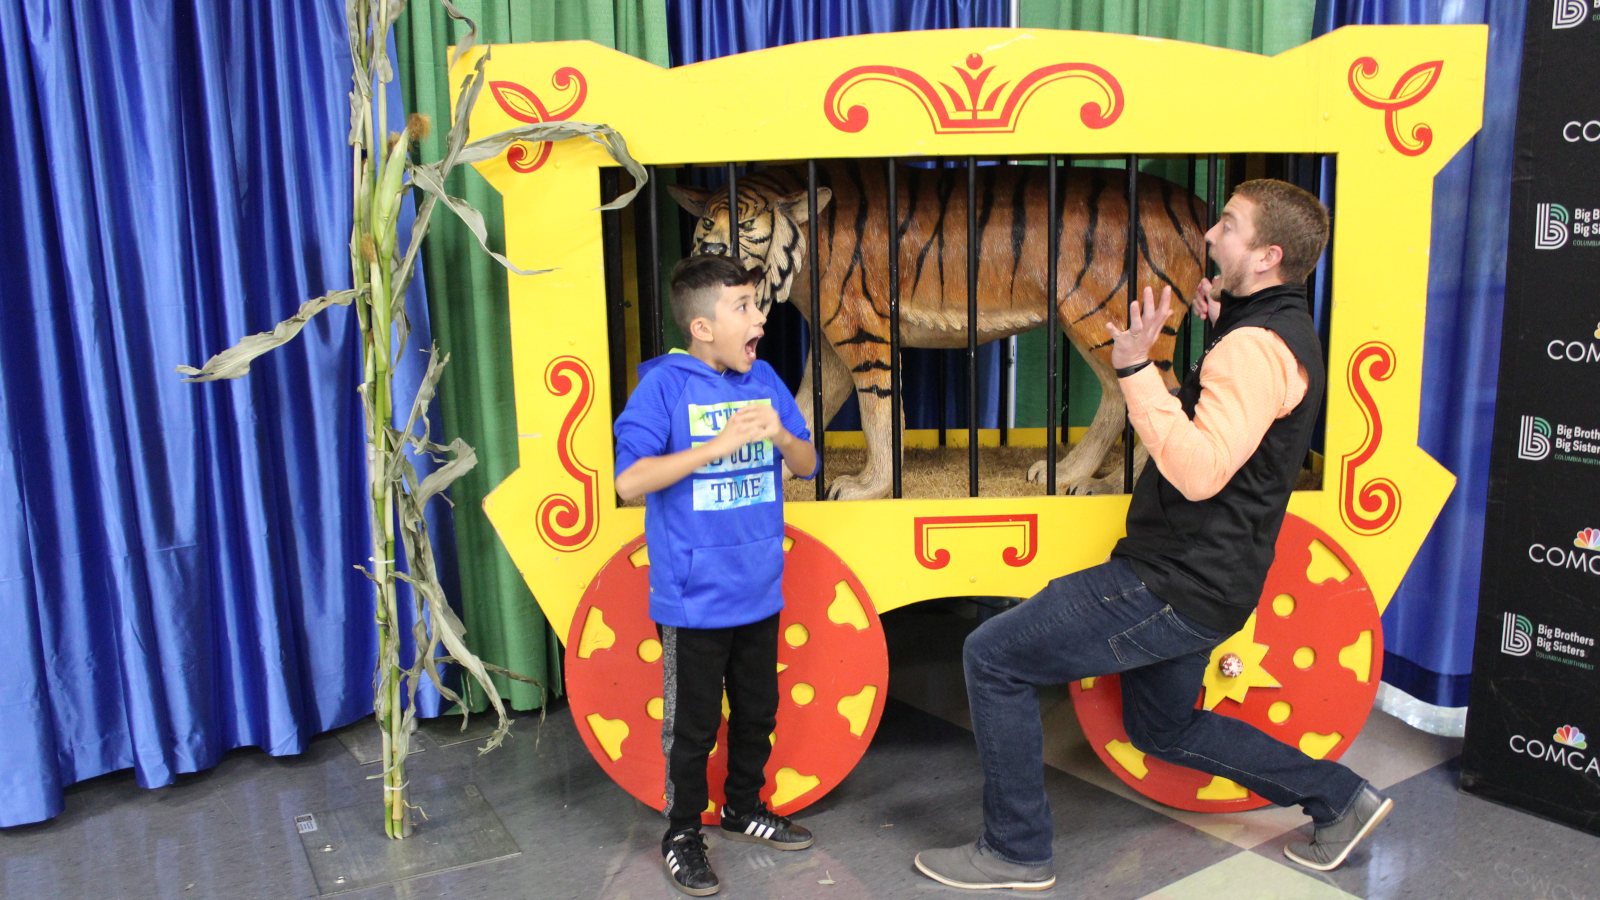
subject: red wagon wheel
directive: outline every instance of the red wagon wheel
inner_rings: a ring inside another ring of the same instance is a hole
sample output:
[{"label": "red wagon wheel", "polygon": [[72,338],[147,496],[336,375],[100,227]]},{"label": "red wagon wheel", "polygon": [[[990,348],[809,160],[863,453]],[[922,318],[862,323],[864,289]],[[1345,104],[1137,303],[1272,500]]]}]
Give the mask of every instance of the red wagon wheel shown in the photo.
[{"label": "red wagon wheel", "polygon": [[[1379,684],[1383,654],[1381,619],[1369,586],[1349,555],[1318,527],[1292,514],[1286,517],[1276,545],[1276,556],[1255,614],[1243,629],[1214,650],[1197,706],[1245,721],[1316,758],[1337,759],[1348,749],[1369,715]],[[1082,728],[1098,756],[1122,781],[1140,793],[1169,806],[1199,812],[1245,811],[1269,802],[1235,783],[1145,756],[1130,744],[1123,726],[1120,681],[1115,675],[1073,683],[1071,693]]]},{"label": "red wagon wheel", "polygon": [[[859,761],[877,728],[886,699],[887,653],[882,625],[865,589],[841,559],[818,540],[794,528],[786,527],[786,555],[778,659],[780,703],[763,797],[778,814],[788,814],[814,802],[838,784]],[[648,552],[642,535],[618,550],[589,585],[574,615],[565,647],[567,686],[575,724],[591,754],[608,774],[631,795],[657,810],[664,807],[665,764],[661,740],[662,692],[661,647],[648,613]],[[724,715],[707,769],[711,801],[703,820],[715,824],[726,773],[726,697]]]}]

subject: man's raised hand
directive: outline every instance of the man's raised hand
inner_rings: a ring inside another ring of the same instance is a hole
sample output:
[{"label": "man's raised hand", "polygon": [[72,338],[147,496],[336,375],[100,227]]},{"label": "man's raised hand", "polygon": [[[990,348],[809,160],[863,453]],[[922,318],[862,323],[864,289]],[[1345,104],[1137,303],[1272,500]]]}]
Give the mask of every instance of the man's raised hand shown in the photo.
[{"label": "man's raised hand", "polygon": [[1204,320],[1215,324],[1221,312],[1221,300],[1213,297],[1214,284],[1209,280],[1203,278],[1200,282],[1192,308],[1194,314]]},{"label": "man's raised hand", "polygon": [[1118,328],[1114,322],[1106,325],[1113,342],[1111,357],[1114,368],[1125,368],[1146,361],[1150,349],[1161,336],[1162,330],[1172,311],[1172,291],[1169,285],[1163,288],[1160,306],[1156,306],[1153,290],[1147,286],[1144,290],[1142,302],[1134,302],[1129,309],[1129,327],[1125,330]]}]

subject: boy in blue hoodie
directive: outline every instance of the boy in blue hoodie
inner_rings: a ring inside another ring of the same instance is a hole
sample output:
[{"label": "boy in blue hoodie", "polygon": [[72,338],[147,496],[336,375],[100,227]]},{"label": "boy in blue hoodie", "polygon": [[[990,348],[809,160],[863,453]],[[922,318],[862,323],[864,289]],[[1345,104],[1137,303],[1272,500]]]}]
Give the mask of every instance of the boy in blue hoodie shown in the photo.
[{"label": "boy in blue hoodie", "polygon": [[650,613],[663,643],[663,748],[667,761],[665,814],[671,823],[662,843],[664,861],[677,889],[694,897],[715,894],[721,886],[707,859],[700,818],[709,803],[706,767],[720,723],[724,688],[729,702],[728,767],[720,825],[726,838],[759,842],[784,850],[803,850],[814,842],[809,830],[771,812],[759,798],[778,706],[777,645],[783,566],[782,462],[803,478],[815,473],[816,455],[801,414],[773,368],[755,357],[765,318],[756,303],[753,284],[762,276],[723,256],[691,256],[677,264],[670,279],[673,314],[690,347],[640,364],[638,385],[617,421],[616,493],[624,500],[646,495],[646,541],[650,551]]}]

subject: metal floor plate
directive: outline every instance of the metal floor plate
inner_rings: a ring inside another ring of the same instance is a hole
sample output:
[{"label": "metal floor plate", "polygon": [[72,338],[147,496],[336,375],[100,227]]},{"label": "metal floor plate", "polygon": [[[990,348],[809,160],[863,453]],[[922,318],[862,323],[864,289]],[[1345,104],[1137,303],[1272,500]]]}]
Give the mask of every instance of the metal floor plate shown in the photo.
[{"label": "metal floor plate", "polygon": [[519,855],[521,850],[474,784],[413,794],[411,800],[428,818],[414,812],[417,823],[412,837],[393,841],[382,832],[382,809],[374,793],[372,802],[325,812],[308,813],[295,817],[300,839],[321,897],[462,868]]}]

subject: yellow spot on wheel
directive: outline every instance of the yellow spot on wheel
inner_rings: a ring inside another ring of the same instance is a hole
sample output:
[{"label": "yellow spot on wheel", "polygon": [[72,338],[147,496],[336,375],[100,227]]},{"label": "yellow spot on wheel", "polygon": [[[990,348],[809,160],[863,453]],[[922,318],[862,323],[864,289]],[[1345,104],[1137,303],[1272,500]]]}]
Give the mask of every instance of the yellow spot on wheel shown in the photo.
[{"label": "yellow spot on wheel", "polygon": [[1315,540],[1310,544],[1311,560],[1306,571],[1308,581],[1312,584],[1320,584],[1331,579],[1341,583],[1350,577],[1350,570],[1320,540]]},{"label": "yellow spot on wheel", "polygon": [[786,536],[783,541],[782,548],[784,552],[788,552],[795,543],[794,539]]},{"label": "yellow spot on wheel", "polygon": [[1196,800],[1240,800],[1248,797],[1248,790],[1234,781],[1215,775],[1209,784],[1196,791]]},{"label": "yellow spot on wheel", "polygon": [[714,743],[713,747],[707,756],[714,756],[718,751],[720,747],[720,743]]},{"label": "yellow spot on wheel", "polygon": [[1290,594],[1279,594],[1272,600],[1272,608],[1275,614],[1281,617],[1286,617],[1292,614],[1296,607],[1296,601]]},{"label": "yellow spot on wheel", "polygon": [[1148,775],[1148,768],[1144,762],[1145,754],[1137,749],[1129,742],[1113,740],[1106,745],[1106,750],[1122,767],[1136,778],[1142,780]]},{"label": "yellow spot on wheel", "polygon": [[1370,681],[1372,660],[1372,632],[1364,629],[1354,643],[1340,650],[1338,658],[1340,665],[1353,671],[1359,681],[1366,683]]},{"label": "yellow spot on wheel", "polygon": [[653,663],[662,657],[662,646],[656,639],[647,639],[639,644],[638,649],[638,655],[641,660],[647,663]]},{"label": "yellow spot on wheel", "polygon": [[791,698],[799,705],[808,705],[815,697],[815,691],[813,687],[808,684],[802,683],[797,683],[791,689]]},{"label": "yellow spot on wheel", "polygon": [[714,813],[718,811],[715,800],[708,800],[708,804],[705,810],[708,813]]},{"label": "yellow spot on wheel", "polygon": [[775,732],[769,734],[769,745],[775,746]]},{"label": "yellow spot on wheel", "polygon": [[1342,739],[1342,735],[1337,732],[1326,735],[1313,732],[1305,732],[1299,742],[1299,750],[1316,759],[1323,759]]},{"label": "yellow spot on wheel", "polygon": [[775,778],[776,786],[773,794],[769,800],[769,807],[777,807],[787,803],[803,795],[817,787],[821,783],[817,776],[803,775],[788,766],[778,769]]},{"label": "yellow spot on wheel", "polygon": [[1277,701],[1268,709],[1268,717],[1273,723],[1281,724],[1289,718],[1292,712],[1292,706],[1288,702],[1282,701]]},{"label": "yellow spot on wheel", "polygon": [[859,631],[868,629],[868,619],[860,602],[847,582],[839,581],[835,588],[836,597],[828,609],[828,619],[837,624],[849,624]]},{"label": "yellow spot on wheel", "polygon": [[602,611],[597,607],[591,607],[588,614],[581,634],[578,655],[580,659],[588,659],[595,651],[608,649],[613,646],[617,635],[604,623]]},{"label": "yellow spot on wheel", "polygon": [[1081,679],[1080,686],[1082,690],[1092,690],[1097,679],[1095,677]]},{"label": "yellow spot on wheel", "polygon": [[784,633],[785,641],[792,647],[797,648],[804,645],[809,640],[809,633],[805,626],[798,623],[789,626]]},{"label": "yellow spot on wheel", "polygon": [[646,711],[650,718],[657,720],[662,720],[664,704],[662,697],[651,698],[647,703],[647,707]]},{"label": "yellow spot on wheel", "polygon": [[731,712],[731,707],[725,690],[722,695],[721,707],[722,717],[727,720]]},{"label": "yellow spot on wheel", "polygon": [[629,727],[624,720],[609,720],[596,713],[590,713],[586,720],[592,732],[609,758],[613,761],[620,759],[622,745],[629,734]]},{"label": "yellow spot on wheel", "polygon": [[777,663],[776,671],[780,673],[784,671],[788,668],[788,665],[783,663]]},{"label": "yellow spot on wheel", "polygon": [[1315,663],[1316,659],[1316,652],[1310,647],[1301,647],[1294,654],[1293,661],[1297,668],[1303,669],[1307,669]]},{"label": "yellow spot on wheel", "polygon": [[649,566],[648,545],[642,545],[628,557],[631,564],[635,567]]},{"label": "yellow spot on wheel", "polygon": [[855,695],[842,698],[837,705],[838,712],[848,720],[850,733],[858,737],[863,734],[869,720],[875,699],[877,690],[876,686],[868,685]]}]

